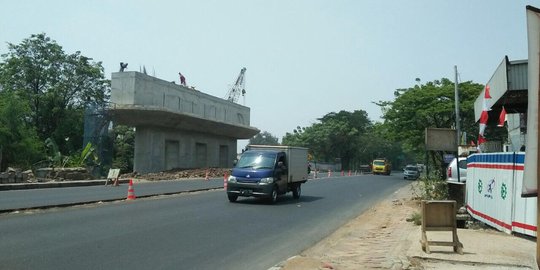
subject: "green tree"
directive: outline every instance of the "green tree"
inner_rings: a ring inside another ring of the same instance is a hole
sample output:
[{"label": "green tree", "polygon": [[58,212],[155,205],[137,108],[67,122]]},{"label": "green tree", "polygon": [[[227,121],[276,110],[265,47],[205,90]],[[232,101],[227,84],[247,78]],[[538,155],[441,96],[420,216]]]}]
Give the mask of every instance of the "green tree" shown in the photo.
[{"label": "green tree", "polygon": [[404,165],[406,159],[401,147],[401,142],[390,138],[387,126],[380,123],[375,123],[364,135],[360,137],[360,141],[358,145],[359,159],[357,163],[362,164],[368,164],[377,158],[386,158],[391,161],[393,168],[398,168]]},{"label": "green tree", "polygon": [[115,136],[114,141],[113,164],[113,168],[119,168],[123,172],[132,172],[133,170],[134,149],[135,139],[135,133],[134,128],[122,125],[114,126],[114,132]]},{"label": "green tree", "polygon": [[[406,153],[416,156],[419,160],[425,153],[425,138],[424,133],[426,128],[430,127],[435,128],[450,128],[455,126],[454,91],[454,83],[445,78],[439,81],[428,82],[424,85],[416,86],[406,89],[398,89],[395,93],[395,100],[376,103],[382,107],[383,113],[384,124],[388,130],[388,135],[392,140],[401,142],[403,148]],[[473,136],[478,133],[478,127],[475,123],[474,118],[474,101],[479,94],[483,90],[483,85],[468,81],[459,84],[460,94],[460,115],[462,123],[462,131],[466,131],[469,135]],[[444,171],[442,166],[444,153],[440,152],[431,152],[431,161],[440,171],[442,176]]]},{"label": "green tree", "polygon": [[72,154],[82,147],[83,135],[83,116],[85,106],[90,105],[104,106],[108,100],[110,91],[109,82],[104,76],[104,70],[100,62],[91,62],[92,59],[84,56],[79,51],[67,55],[59,45],[44,34],[35,34],[16,45],[8,42],[8,53],[2,55],[2,62],[0,62],[0,83],[3,92],[9,92],[16,93],[23,101],[27,102],[31,112],[26,116],[42,142],[49,138],[58,143],[59,149],[64,154]]},{"label": "green tree", "polygon": [[35,129],[28,120],[31,113],[30,108],[26,100],[22,99],[18,94],[11,92],[0,91],[0,170],[5,170],[8,165],[13,166],[29,167],[34,163],[44,158],[43,150],[44,146],[38,137]]},{"label": "green tree", "polygon": [[356,110],[352,112],[344,111],[329,113],[318,119],[319,123],[316,123],[308,127],[298,127],[291,133],[286,133],[283,139],[283,144],[288,145],[301,146],[309,148],[311,153],[317,161],[332,162],[338,157],[341,161],[344,169],[348,169],[354,166],[359,158],[360,151],[358,151],[360,139],[370,128],[372,124],[366,112],[362,110]]},{"label": "green tree", "polygon": [[249,142],[250,145],[279,145],[278,138],[274,136],[270,133],[266,131],[264,131],[259,133],[250,139]]}]

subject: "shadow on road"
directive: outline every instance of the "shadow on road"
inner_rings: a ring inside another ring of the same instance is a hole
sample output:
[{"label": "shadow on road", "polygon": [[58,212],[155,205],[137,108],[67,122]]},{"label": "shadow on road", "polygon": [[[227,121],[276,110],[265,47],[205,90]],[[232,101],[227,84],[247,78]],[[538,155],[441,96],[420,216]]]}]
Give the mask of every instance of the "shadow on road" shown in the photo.
[{"label": "shadow on road", "polygon": [[[299,199],[295,199],[291,196],[282,196],[278,197],[277,202],[273,205],[289,205],[303,203],[308,203],[316,201],[324,198],[325,197],[311,196],[304,196],[302,195]],[[246,197],[246,198],[239,197],[238,201],[236,203],[240,204],[263,205],[272,205],[267,199],[261,198]]]}]

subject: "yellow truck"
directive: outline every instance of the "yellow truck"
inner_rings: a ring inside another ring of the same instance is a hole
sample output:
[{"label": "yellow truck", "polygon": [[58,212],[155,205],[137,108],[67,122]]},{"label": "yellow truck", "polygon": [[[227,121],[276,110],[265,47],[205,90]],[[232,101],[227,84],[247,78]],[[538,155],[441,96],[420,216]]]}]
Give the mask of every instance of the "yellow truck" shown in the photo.
[{"label": "yellow truck", "polygon": [[378,158],[372,161],[372,171],[374,175],[382,174],[386,175],[390,175],[391,171],[391,164],[387,159],[383,158]]}]

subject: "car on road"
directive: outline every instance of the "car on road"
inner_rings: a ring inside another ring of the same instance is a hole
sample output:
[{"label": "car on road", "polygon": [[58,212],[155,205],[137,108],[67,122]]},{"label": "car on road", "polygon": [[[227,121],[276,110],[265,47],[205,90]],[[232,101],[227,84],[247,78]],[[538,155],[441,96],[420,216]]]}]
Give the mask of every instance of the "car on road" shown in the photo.
[{"label": "car on road", "polygon": [[[458,171],[457,166],[458,162],[456,158],[454,158],[450,163],[447,168],[446,173],[446,178],[447,182],[458,182]],[[467,158],[465,157],[459,157],[459,182],[464,183],[462,182],[466,182],[467,174]]]},{"label": "car on road", "polygon": [[409,179],[416,180],[418,179],[420,175],[419,168],[415,165],[407,165],[404,169],[404,179]]}]

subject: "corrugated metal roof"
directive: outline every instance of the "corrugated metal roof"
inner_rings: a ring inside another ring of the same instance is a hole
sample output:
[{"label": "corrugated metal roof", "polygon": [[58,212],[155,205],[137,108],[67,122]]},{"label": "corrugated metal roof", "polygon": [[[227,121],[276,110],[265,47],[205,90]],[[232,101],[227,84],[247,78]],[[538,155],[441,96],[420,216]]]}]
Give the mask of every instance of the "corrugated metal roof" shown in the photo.
[{"label": "corrugated metal roof", "polygon": [[520,60],[518,61],[511,61],[508,67],[508,90],[527,90],[528,76],[527,78],[528,72],[528,60]]}]

